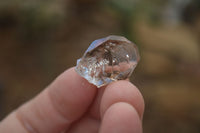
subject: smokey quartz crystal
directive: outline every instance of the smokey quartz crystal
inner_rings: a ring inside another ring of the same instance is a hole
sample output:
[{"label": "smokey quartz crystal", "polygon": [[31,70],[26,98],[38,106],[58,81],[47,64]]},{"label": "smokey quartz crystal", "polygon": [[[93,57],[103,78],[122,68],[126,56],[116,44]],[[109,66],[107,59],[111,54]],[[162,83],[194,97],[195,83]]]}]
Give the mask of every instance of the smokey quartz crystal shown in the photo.
[{"label": "smokey quartz crystal", "polygon": [[77,61],[76,72],[81,76],[88,80],[91,83],[99,87],[106,85],[111,82],[119,80],[127,79],[132,73],[138,62],[140,58],[137,47],[136,45],[124,37],[120,36],[116,36],[112,35],[105,38],[99,39],[94,41],[85,52],[82,58],[78,59]]}]

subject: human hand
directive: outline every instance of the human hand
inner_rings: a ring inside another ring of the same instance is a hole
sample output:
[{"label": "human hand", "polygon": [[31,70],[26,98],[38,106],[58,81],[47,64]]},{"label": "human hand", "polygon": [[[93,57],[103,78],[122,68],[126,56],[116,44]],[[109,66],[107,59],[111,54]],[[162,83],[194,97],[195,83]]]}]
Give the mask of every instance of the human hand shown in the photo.
[{"label": "human hand", "polygon": [[128,81],[123,80],[121,81],[114,82],[105,87],[98,89],[76,73],[73,67],[62,74],[50,85],[41,93],[30,101],[26,103],[13,112],[3,120],[0,124],[0,133],[142,133],[142,119],[144,108],[144,103],[143,98],[141,94],[137,88]]}]

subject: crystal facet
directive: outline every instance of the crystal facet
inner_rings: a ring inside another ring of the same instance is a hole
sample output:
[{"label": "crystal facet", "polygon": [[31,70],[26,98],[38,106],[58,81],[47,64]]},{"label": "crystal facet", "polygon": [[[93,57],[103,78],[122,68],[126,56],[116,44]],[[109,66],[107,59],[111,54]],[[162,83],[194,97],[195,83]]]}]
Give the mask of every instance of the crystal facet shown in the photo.
[{"label": "crystal facet", "polygon": [[126,79],[131,75],[138,62],[140,58],[137,47],[135,44],[128,40],[124,37],[120,36],[116,36],[112,35],[105,38],[99,39],[94,41],[85,52],[82,58],[78,59],[77,61],[76,72],[80,75],[86,79],[91,83],[99,87],[103,86],[113,81],[121,80]]}]

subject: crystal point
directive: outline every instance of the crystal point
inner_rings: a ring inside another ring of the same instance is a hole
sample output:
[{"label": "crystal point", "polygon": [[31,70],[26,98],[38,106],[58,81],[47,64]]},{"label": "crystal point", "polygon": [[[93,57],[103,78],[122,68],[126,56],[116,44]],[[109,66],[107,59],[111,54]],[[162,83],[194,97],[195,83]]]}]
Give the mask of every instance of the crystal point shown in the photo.
[{"label": "crystal point", "polygon": [[99,87],[106,85],[111,82],[119,80],[127,79],[132,73],[138,62],[140,58],[137,47],[136,45],[124,37],[120,36],[116,36],[112,35],[105,38],[100,39],[93,41],[84,54],[83,57],[77,60],[76,72],[81,76],[88,80],[91,83]]}]

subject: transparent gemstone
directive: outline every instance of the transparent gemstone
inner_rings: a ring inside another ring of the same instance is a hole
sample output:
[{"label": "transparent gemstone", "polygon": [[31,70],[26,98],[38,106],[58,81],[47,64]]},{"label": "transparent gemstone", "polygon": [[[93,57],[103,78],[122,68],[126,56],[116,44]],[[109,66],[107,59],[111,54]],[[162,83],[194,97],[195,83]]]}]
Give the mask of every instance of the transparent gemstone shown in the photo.
[{"label": "transparent gemstone", "polygon": [[124,37],[120,36],[116,36],[112,35],[105,38],[99,39],[94,41],[85,52],[82,58],[78,59],[77,61],[76,72],[81,76],[88,80],[91,83],[99,87],[106,85],[111,82],[119,80],[127,79],[132,73],[138,62],[140,58],[137,47],[136,45]]}]

